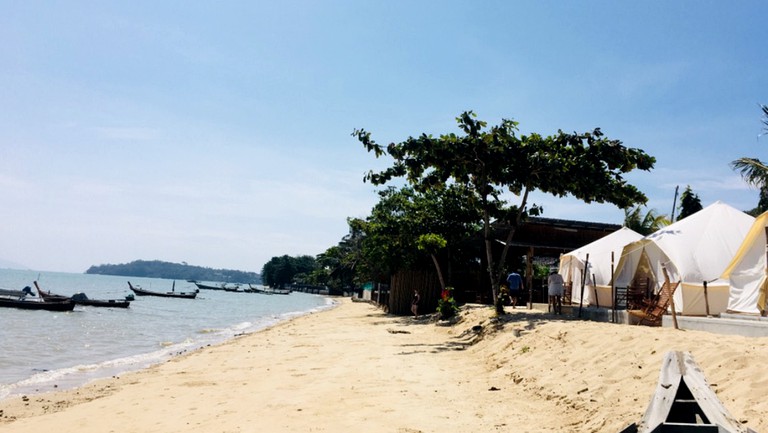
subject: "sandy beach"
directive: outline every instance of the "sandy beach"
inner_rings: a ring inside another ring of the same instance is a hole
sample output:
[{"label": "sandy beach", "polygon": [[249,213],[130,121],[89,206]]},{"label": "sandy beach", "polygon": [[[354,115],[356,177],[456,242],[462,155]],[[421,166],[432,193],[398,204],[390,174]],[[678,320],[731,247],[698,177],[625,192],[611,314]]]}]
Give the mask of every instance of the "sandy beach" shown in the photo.
[{"label": "sandy beach", "polygon": [[492,310],[484,306],[465,306],[458,323],[443,327],[430,320],[388,316],[370,304],[342,300],[339,307],[301,317],[227,343],[198,350],[149,369],[99,381],[78,389],[0,400],[0,432],[203,432],[468,432],[616,432],[642,417],[656,385],[662,359],[669,350],[690,351],[722,401],[735,418],[758,432],[768,432],[768,384],[762,363],[768,354],[768,339],[569,320],[538,311],[517,309],[499,321],[492,318]]}]

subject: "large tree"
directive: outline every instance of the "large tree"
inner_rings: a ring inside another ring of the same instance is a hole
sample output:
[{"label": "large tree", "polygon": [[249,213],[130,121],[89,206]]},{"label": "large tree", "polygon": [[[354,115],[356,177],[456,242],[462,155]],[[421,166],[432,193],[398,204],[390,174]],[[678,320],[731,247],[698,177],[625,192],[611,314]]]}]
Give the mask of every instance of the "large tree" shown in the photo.
[{"label": "large tree", "polygon": [[[395,178],[403,177],[418,191],[439,190],[451,184],[465,185],[477,199],[466,204],[475,207],[481,215],[489,277],[494,303],[498,305],[498,285],[505,270],[506,257],[515,230],[525,216],[538,208],[528,203],[529,194],[535,190],[561,197],[569,194],[585,202],[612,203],[623,209],[647,201],[645,195],[624,179],[623,175],[635,169],[650,170],[656,160],[639,149],[627,148],[620,141],[606,138],[599,128],[586,133],[567,133],[560,131],[555,135],[546,137],[536,134],[517,136],[518,122],[504,119],[499,125],[486,129],[486,122],[477,120],[475,114],[471,111],[462,113],[456,120],[463,134],[444,134],[439,137],[423,134],[384,147],[376,143],[365,129],[354,130],[353,135],[377,158],[388,154],[394,161],[392,166],[380,172],[369,172],[364,179],[376,185],[383,185]],[[498,260],[493,254],[492,220],[501,218],[511,224],[503,250]],[[510,206],[502,199],[505,189],[521,199],[516,206]]]},{"label": "large tree", "polygon": [[[468,189],[461,185],[449,185],[445,188],[419,192],[411,187],[394,188],[389,187],[379,192],[380,199],[364,221],[358,220],[351,222],[363,233],[361,244],[359,272],[375,280],[386,277],[399,270],[406,269],[422,259],[425,254],[429,255],[436,266],[440,266],[437,261],[441,258],[444,265],[437,270],[439,274],[443,266],[446,270],[445,278],[450,281],[450,264],[457,251],[456,245],[479,229],[477,222],[481,218],[474,207],[466,206],[467,201],[475,200]],[[435,247],[433,242],[428,243],[430,247],[425,249],[424,236],[434,239],[440,237],[446,241],[444,246]]]},{"label": "large tree", "polygon": [[303,256],[291,257],[287,255],[279,256],[274,257],[268,262],[264,264],[261,271],[263,284],[274,287],[281,287],[287,284],[293,283],[296,275],[310,275],[317,267],[314,257],[308,256]]}]

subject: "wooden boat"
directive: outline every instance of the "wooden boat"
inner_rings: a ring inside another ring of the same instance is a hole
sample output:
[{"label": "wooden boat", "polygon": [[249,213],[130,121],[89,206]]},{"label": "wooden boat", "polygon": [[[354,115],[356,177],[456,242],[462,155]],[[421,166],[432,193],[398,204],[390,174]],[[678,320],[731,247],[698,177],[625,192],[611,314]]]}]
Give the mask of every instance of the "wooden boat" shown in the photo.
[{"label": "wooden boat", "polygon": [[229,286],[225,283],[221,283],[220,285],[216,286],[200,283],[196,281],[192,281],[199,289],[204,290],[215,290],[233,292],[241,292],[244,290],[241,290],[239,284],[234,284],[233,286]]},{"label": "wooden boat", "polygon": [[158,292],[146,290],[141,288],[142,287],[134,286],[128,281],[129,288],[138,296],[148,296],[165,297],[174,298],[193,299],[197,297],[197,292],[177,292],[173,291],[169,292]]},{"label": "wooden boat", "polygon": [[204,290],[226,290],[224,283],[218,286],[214,286],[201,283],[194,281],[194,283],[199,289]]},{"label": "wooden boat", "polygon": [[98,307],[128,308],[130,305],[130,301],[126,299],[91,299],[87,297],[84,293],[75,293],[70,299],[78,305]]},{"label": "wooden boat", "polygon": [[84,293],[77,293],[70,297],[62,295],[54,294],[50,292],[43,291],[38,285],[37,281],[33,281],[42,300],[46,302],[50,302],[66,300],[72,300],[77,305],[100,307],[128,308],[130,304],[130,301],[123,299],[108,299],[104,300],[88,298]]},{"label": "wooden boat", "polygon": [[656,390],[644,415],[639,423],[629,425],[619,433],[691,433],[700,432],[729,433],[755,433],[752,429],[747,428],[731,415],[723,405],[704,377],[703,373],[689,352],[672,351],[667,353],[663,361]]},{"label": "wooden boat", "polygon": [[249,292],[255,293],[273,295],[271,294],[286,295],[291,294],[291,290],[287,289],[260,288],[249,283],[249,288],[250,288]]},{"label": "wooden boat", "polygon": [[0,307],[34,310],[59,311],[73,311],[75,304],[72,300],[54,301],[49,302],[28,300],[22,299],[16,299],[0,297]]},{"label": "wooden boat", "polygon": [[249,283],[249,288],[247,291],[250,293],[254,293],[270,295],[274,293],[265,289],[254,286],[250,284]]}]

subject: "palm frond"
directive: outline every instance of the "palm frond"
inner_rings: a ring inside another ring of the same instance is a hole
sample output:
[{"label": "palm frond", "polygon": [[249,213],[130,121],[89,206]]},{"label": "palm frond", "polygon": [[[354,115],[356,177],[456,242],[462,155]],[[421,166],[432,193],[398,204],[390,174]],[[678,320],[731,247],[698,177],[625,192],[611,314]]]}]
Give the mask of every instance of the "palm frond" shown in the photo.
[{"label": "palm frond", "polygon": [[730,163],[732,169],[740,173],[743,179],[748,183],[756,187],[762,187],[768,185],[768,166],[757,158],[742,157]]}]

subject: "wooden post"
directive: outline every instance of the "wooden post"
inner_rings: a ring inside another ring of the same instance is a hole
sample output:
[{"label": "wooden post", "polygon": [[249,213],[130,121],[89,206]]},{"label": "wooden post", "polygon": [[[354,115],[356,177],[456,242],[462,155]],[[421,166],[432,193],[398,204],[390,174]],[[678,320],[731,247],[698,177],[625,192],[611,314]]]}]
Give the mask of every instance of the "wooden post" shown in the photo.
[{"label": "wooden post", "polygon": [[529,310],[532,309],[532,292],[533,286],[532,288],[533,276],[532,259],[534,252],[534,248],[529,246],[528,254],[526,258],[526,283],[528,287],[528,306]]},{"label": "wooden post", "polygon": [[575,258],[577,257],[573,256],[572,257],[569,261],[569,281],[571,289],[570,290],[570,295],[571,299],[568,300],[570,306],[573,304],[572,299],[574,291],[573,276],[573,263]]},{"label": "wooden post", "polygon": [[[765,290],[768,290],[764,284],[758,297],[757,305],[760,313],[760,317],[765,317],[767,308],[766,307],[766,298],[768,295]],[[766,260],[765,277],[763,278],[768,278],[768,226],[765,227],[766,245]]]},{"label": "wooden post", "polygon": [[595,274],[592,274],[592,279],[597,308],[600,308],[599,298],[596,281]]},{"label": "wooden post", "polygon": [[[675,305],[674,300],[674,292],[670,297],[670,305],[672,312],[672,316],[674,329],[679,329],[677,318]],[[665,279],[665,284],[669,284],[670,280],[666,268],[662,267],[663,274]],[[680,287],[682,285],[682,281],[680,281]]]},{"label": "wooden post", "polygon": [[705,300],[705,306],[706,316],[710,318],[710,309],[708,299],[708,290],[707,285],[708,285],[707,281],[703,281],[704,294]]},{"label": "wooden post", "polygon": [[580,318],[582,317],[583,295],[584,297],[585,282],[586,274],[588,270],[589,260],[589,253],[587,253],[584,265],[584,270],[582,273],[581,284],[580,297],[579,310],[578,317]]},{"label": "wooden post", "polygon": [[612,323],[617,323],[616,303],[617,299],[616,298],[616,291],[614,281],[614,253],[612,250],[611,255],[611,279],[610,283],[611,287],[612,309]]}]

